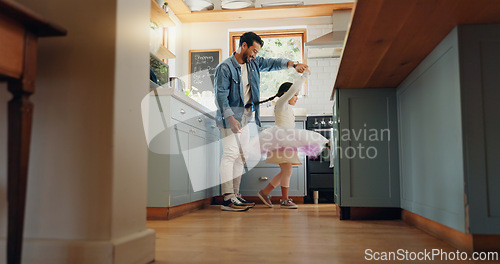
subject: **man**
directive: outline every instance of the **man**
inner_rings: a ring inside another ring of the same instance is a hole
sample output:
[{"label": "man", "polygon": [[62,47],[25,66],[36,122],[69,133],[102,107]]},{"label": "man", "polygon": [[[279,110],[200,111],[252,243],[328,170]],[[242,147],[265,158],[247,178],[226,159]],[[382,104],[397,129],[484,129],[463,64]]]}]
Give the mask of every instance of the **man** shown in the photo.
[{"label": "man", "polygon": [[255,122],[260,127],[259,107],[244,108],[246,104],[259,102],[260,72],[294,68],[297,72],[301,73],[308,69],[307,65],[293,62],[287,59],[279,59],[256,57],[264,43],[258,35],[252,32],[246,32],[241,36],[238,50],[216,67],[214,80],[215,96],[218,109],[217,114],[217,123],[221,133],[223,152],[220,168],[222,194],[224,198],[220,209],[230,211],[246,211],[256,204],[245,201],[239,194],[239,190],[244,163],[244,158],[240,152],[242,148],[249,140],[249,130],[247,124],[251,120],[253,111],[255,111]]}]

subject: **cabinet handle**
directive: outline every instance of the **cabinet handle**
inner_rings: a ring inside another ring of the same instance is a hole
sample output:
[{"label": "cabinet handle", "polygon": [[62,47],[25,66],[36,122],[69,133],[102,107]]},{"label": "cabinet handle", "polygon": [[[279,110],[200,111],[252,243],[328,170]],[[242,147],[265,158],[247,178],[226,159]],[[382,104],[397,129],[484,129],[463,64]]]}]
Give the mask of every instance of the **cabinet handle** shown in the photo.
[{"label": "cabinet handle", "polygon": [[259,176],[259,180],[264,181],[268,180],[268,177],[264,176],[260,177]]},{"label": "cabinet handle", "polygon": [[185,114],[185,110],[184,109],[180,109],[180,113],[183,114]]},{"label": "cabinet handle", "polygon": [[202,118],[198,118],[198,122],[202,122]]},{"label": "cabinet handle", "polygon": [[211,128],[216,128],[216,125],[211,125]]}]

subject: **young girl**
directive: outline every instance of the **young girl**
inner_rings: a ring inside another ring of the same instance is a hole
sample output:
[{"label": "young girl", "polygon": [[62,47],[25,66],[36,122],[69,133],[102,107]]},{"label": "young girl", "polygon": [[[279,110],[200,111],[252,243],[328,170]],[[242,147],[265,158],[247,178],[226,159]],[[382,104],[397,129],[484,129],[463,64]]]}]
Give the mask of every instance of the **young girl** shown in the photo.
[{"label": "young girl", "polygon": [[[322,146],[329,141],[320,134],[312,131],[306,130],[295,129],[295,117],[291,106],[295,105],[298,99],[298,93],[304,84],[309,72],[304,72],[302,76],[293,83],[287,82],[281,85],[276,95],[259,103],[270,101],[279,96],[274,109],[276,126],[266,129],[258,135],[248,146],[260,146],[260,153],[267,153],[266,163],[278,164],[281,170],[264,189],[260,190],[257,195],[268,207],[273,207],[271,200],[270,192],[279,185],[281,185],[282,198],[280,202],[282,208],[287,208],[294,209],[299,207],[288,196],[288,192],[290,180],[292,173],[292,165],[298,165],[302,164],[298,157],[298,153],[310,156],[316,156],[322,151]],[[259,140],[258,144],[255,140]]]}]

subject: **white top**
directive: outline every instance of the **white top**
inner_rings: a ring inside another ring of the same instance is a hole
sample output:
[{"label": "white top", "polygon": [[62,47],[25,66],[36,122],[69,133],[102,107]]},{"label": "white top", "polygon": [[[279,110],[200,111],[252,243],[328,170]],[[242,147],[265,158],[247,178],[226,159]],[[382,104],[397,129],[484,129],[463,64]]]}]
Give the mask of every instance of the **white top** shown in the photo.
[{"label": "white top", "polygon": [[244,103],[245,105],[250,102],[252,95],[251,97],[251,92],[249,82],[247,69],[247,65],[245,62],[244,64],[240,64],[241,70],[241,79],[244,95]]},{"label": "white top", "polygon": [[[245,63],[243,64],[239,64],[241,69],[241,81],[243,89],[244,97],[244,105],[245,105],[251,102],[252,98],[251,91],[249,83],[248,73],[247,68],[247,64]],[[244,111],[244,115],[247,118],[252,116],[252,108],[245,108]]]},{"label": "white top", "polygon": [[274,111],[275,115],[276,125],[283,128],[295,128],[295,118],[292,107],[287,103],[295,94],[298,91],[302,88],[308,76],[308,72],[304,72],[304,74],[295,81],[287,92],[278,99],[276,103]]}]

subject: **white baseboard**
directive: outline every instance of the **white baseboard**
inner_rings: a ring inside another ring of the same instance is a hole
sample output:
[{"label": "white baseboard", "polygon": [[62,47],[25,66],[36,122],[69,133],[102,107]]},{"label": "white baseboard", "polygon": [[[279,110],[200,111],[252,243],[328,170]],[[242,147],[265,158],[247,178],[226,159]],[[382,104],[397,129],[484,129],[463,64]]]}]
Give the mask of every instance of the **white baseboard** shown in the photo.
[{"label": "white baseboard", "polygon": [[147,229],[142,232],[118,239],[114,241],[114,260],[113,264],[143,264],[150,263],[154,261],[155,253],[155,231]]},{"label": "white baseboard", "polygon": [[[155,234],[153,230],[147,229],[139,233],[111,241],[93,241],[89,240],[81,241],[46,239],[25,239],[23,245],[23,250],[22,263],[25,264],[125,264],[143,264],[150,263],[154,260],[155,246]],[[6,259],[6,238],[0,239],[0,263],[4,263]]]}]

